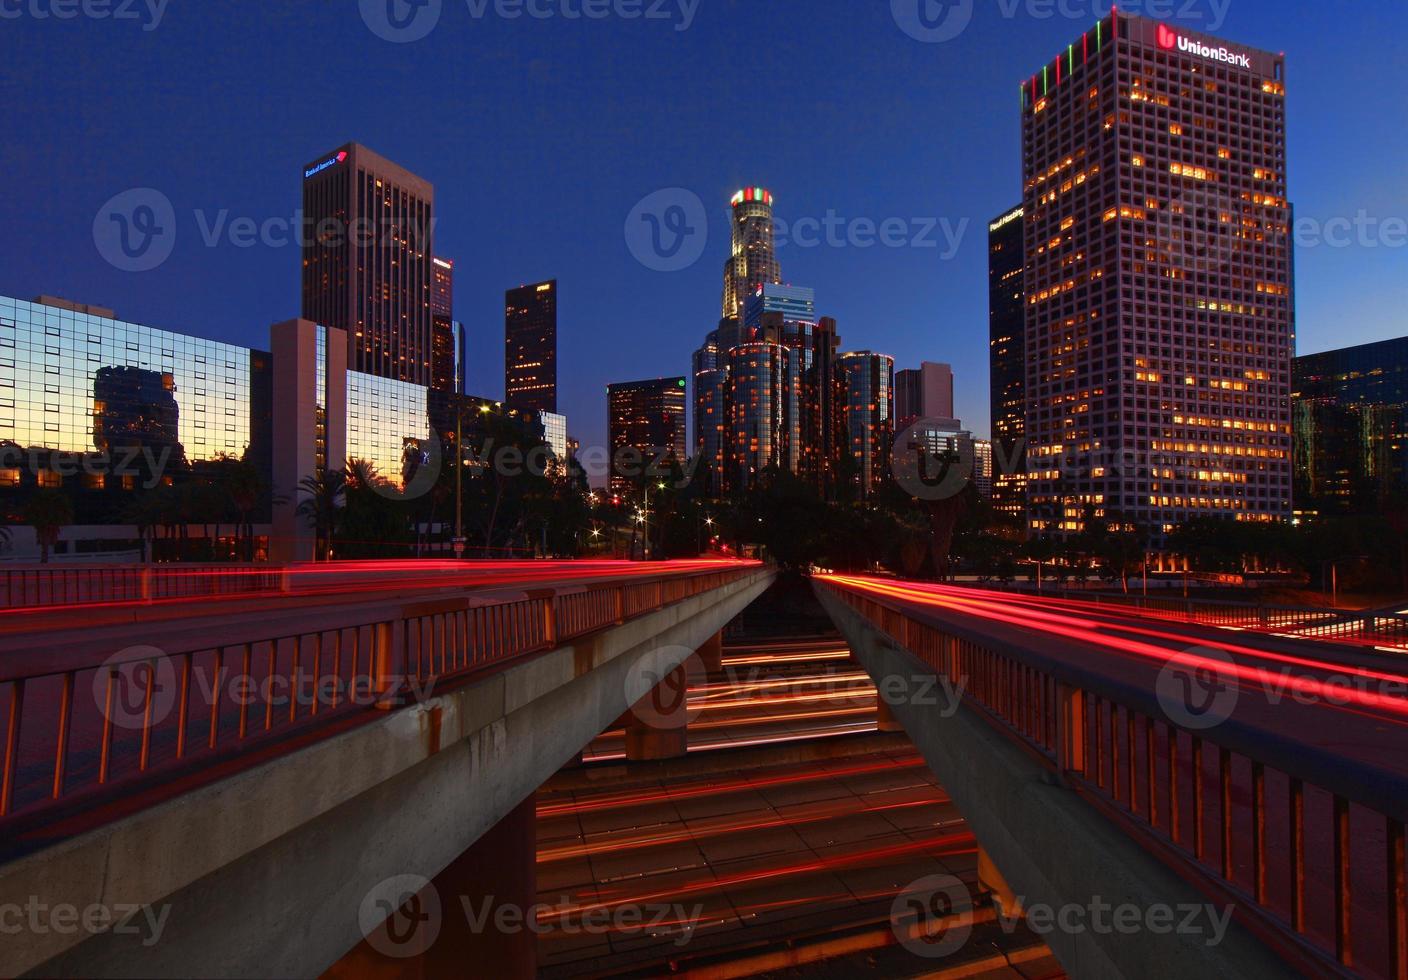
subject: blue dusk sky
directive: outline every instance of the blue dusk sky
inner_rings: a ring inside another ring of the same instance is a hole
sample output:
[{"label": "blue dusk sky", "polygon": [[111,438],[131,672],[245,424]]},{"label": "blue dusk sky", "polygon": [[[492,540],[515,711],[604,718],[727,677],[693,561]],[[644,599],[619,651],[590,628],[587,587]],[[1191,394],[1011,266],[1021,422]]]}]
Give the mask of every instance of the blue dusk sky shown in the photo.
[{"label": "blue dusk sky", "polygon": [[[470,330],[470,391],[502,396],[502,292],[517,283],[558,278],[561,408],[584,445],[604,440],[607,383],[687,373],[690,354],[718,318],[730,194],[745,184],[770,188],[781,220],[848,221],[855,241],[790,243],[778,250],[785,282],[816,288],[820,313],[837,317],[845,348],[886,351],[904,368],[927,358],[954,364],[959,415],[980,435],[988,432],[986,222],[1020,200],[1018,83],[1104,16],[1109,3],[1083,0],[945,0],[928,8],[945,34],[971,12],[968,26],[948,41],[917,41],[912,0],[586,0],[595,17],[580,16],[584,0],[422,0],[420,9],[383,0],[0,0],[0,229],[0,292],[27,299],[43,292],[114,308],[123,319],[267,349],[269,324],[299,314],[299,249],[276,230],[295,220],[304,165],[346,141],[359,141],[436,185],[437,252],[456,261],[456,314]],[[1408,210],[1402,38],[1408,37],[1408,5],[1396,2],[1290,4],[1280,0],[1148,0],[1127,5],[1245,45],[1287,53],[1290,193],[1299,219],[1390,222],[1297,250],[1299,349],[1305,352],[1402,335],[1408,303],[1408,244],[1399,230]],[[176,231],[169,257],[153,270],[128,272],[105,260],[93,224],[115,194],[151,187],[172,203]],[[702,201],[703,227],[669,263],[637,260],[651,240],[637,204],[668,187],[664,203]],[[229,233],[237,219],[274,229],[274,239],[251,242]],[[889,222],[890,243],[863,247],[866,226]]]}]

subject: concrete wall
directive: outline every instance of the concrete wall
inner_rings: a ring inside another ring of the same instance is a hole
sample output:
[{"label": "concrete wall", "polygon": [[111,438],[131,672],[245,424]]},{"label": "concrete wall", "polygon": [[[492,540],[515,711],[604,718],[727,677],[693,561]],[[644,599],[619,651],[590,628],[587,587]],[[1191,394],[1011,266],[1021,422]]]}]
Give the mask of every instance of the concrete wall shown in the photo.
[{"label": "concrete wall", "polygon": [[397,874],[436,876],[611,723],[661,675],[683,661],[771,584],[774,572],[763,568],[745,579],[516,665],[494,676],[386,714],[375,722],[325,740],[0,868],[0,904],[36,896],[46,903],[171,906],[160,942],[144,947],[140,937],[107,933],[78,942],[78,936],[22,932],[0,942],[0,975],[89,976],[312,976],[320,973],[362,940],[357,911],[370,888]]},{"label": "concrete wall", "polygon": [[[850,644],[857,658],[882,690],[900,695],[887,698],[890,707],[1013,891],[1028,904],[1089,906],[1095,900],[1112,905],[1130,904],[1144,910],[1156,905],[1205,905],[1210,900],[1061,783],[1050,770],[966,706],[954,707],[947,696],[931,687],[934,671],[873,627],[858,613],[819,587],[818,596]],[[1220,943],[1210,947],[1206,935],[1097,932],[1052,932],[1043,937],[1067,971],[1075,978],[1107,978],[1272,977],[1296,975],[1246,930],[1234,923]]]}]

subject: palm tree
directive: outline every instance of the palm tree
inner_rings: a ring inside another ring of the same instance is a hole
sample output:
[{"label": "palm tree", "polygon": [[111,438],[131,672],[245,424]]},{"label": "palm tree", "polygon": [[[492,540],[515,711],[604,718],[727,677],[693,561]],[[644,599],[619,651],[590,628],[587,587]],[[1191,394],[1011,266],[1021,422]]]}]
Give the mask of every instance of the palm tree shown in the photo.
[{"label": "palm tree", "polygon": [[31,496],[25,505],[23,513],[25,522],[34,528],[41,548],[41,563],[48,563],[51,549],[58,541],[62,528],[73,522],[73,510],[69,498],[57,489],[39,489]]},{"label": "palm tree", "polygon": [[253,531],[250,514],[257,508],[267,489],[258,467],[245,460],[230,459],[222,466],[221,481],[225,492],[238,515],[239,521],[236,537],[242,540],[243,561],[253,561]]},{"label": "palm tree", "polygon": [[325,559],[330,551],[346,493],[348,481],[346,473],[340,470],[326,470],[302,479],[298,485],[298,492],[306,497],[297,504],[297,514],[311,524],[315,532],[315,561],[320,554]]}]

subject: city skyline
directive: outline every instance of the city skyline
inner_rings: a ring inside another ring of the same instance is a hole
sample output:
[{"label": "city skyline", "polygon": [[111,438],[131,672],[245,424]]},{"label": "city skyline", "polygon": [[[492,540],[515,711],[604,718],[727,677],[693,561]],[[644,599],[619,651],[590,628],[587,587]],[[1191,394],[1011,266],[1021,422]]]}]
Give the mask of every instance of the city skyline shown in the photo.
[{"label": "city skyline", "polygon": [[[0,210],[19,238],[36,243],[1,273],[3,292],[21,296],[48,293],[114,308],[130,320],[257,347],[268,325],[298,312],[297,247],[234,245],[229,221],[291,217],[310,152],[355,138],[436,184],[438,249],[459,259],[458,314],[469,334],[468,390],[497,396],[498,297],[511,284],[557,277],[574,301],[562,309],[562,359],[576,370],[563,378],[563,409],[584,444],[605,443],[599,392],[612,380],[687,371],[690,353],[717,308],[719,247],[727,240],[726,201],[739,186],[767,186],[776,196],[776,216],[790,223],[807,218],[939,218],[966,227],[949,261],[942,226],[932,233],[938,249],[778,245],[788,281],[821,285],[817,306],[843,323],[849,347],[886,351],[903,367],[933,358],[955,364],[957,413],[976,434],[988,434],[986,368],[986,222],[1016,200],[1019,188],[1017,81],[1054,48],[1095,23],[1028,16],[979,14],[964,35],[944,44],[919,44],[899,30],[884,9],[861,17],[855,25],[882,53],[857,65],[866,92],[883,57],[950,83],[961,82],[966,98],[943,110],[910,93],[885,110],[781,84],[779,110],[792,110],[788,134],[828,113],[851,111],[848,133],[878,135],[904,110],[918,122],[939,111],[968,122],[963,135],[918,140],[889,162],[896,176],[885,185],[848,179],[850,155],[830,147],[823,174],[794,147],[767,141],[693,156],[680,140],[685,127],[713,133],[728,114],[705,109],[657,132],[656,163],[634,165],[609,183],[525,181],[568,135],[536,127],[534,141],[501,154],[460,152],[459,136],[440,130],[428,141],[416,128],[419,109],[390,120],[372,109],[387,104],[354,82],[313,125],[266,106],[260,141],[231,150],[238,133],[207,123],[190,140],[147,131],[148,121],[99,93],[94,107],[111,110],[122,150],[97,171],[78,150],[52,144],[42,155],[23,139],[7,149],[12,172],[42,197],[63,181],[64,198],[41,210],[15,199]],[[1347,41],[1391,31],[1402,14],[1375,10],[1348,22],[1314,10],[1292,24],[1263,16],[1265,3],[1234,4],[1214,34],[1287,54],[1296,94],[1288,102],[1292,193],[1299,218],[1353,220],[1361,209],[1380,220],[1403,214],[1402,194],[1365,162],[1331,162],[1330,139],[1377,139],[1389,158],[1402,135],[1372,126],[1373,77],[1388,66],[1345,59],[1344,46],[1318,43],[1332,28]],[[1299,354],[1395,336],[1402,297],[1388,269],[1403,255],[1385,239],[1375,247],[1297,249]],[[128,273],[106,264],[93,245],[92,221],[108,198],[134,187],[154,187],[173,203],[179,235],[172,257],[152,272]],[[648,270],[633,258],[621,232],[627,213],[649,191],[682,186],[703,200],[710,234],[704,256],[676,274]],[[352,46],[407,65],[451,42],[467,26],[447,16],[439,31],[416,45],[387,45],[352,14],[345,20],[302,13],[288,16],[344,35]],[[543,60],[538,83],[546,92],[557,72],[620,84],[570,32],[581,25],[529,24],[560,57]],[[170,13],[160,30],[201,37],[239,30],[215,12]],[[726,24],[705,8],[690,28],[694,63],[713,57]],[[19,22],[18,67],[64,40],[43,24]],[[55,94],[35,93],[33,100],[9,106],[16,133],[34,133]],[[797,43],[834,44],[834,13],[817,10],[817,23],[796,21]],[[495,236],[477,236],[481,220],[509,202],[527,221],[494,220]],[[669,57],[668,39],[642,33],[651,65]],[[593,338],[602,332],[621,342],[619,371]],[[471,116],[494,133],[508,124],[494,109]],[[785,8],[761,13],[762,25],[797,19]],[[112,52],[142,40],[107,30]],[[249,97],[227,82],[221,89],[237,107]],[[560,121],[570,108],[554,104],[540,111]],[[673,311],[663,328],[651,305]],[[111,51],[93,49],[92,60],[104,65]],[[652,344],[625,343],[648,330]],[[942,172],[918,180],[923,163]],[[485,30],[514,30],[513,25],[484,23]],[[647,302],[620,303],[625,290]],[[542,235],[546,223],[569,234]],[[1198,31],[1208,23],[1174,19]],[[615,153],[591,141],[591,154]],[[215,248],[202,240],[218,226]],[[176,58],[164,44],[157,57]]]}]

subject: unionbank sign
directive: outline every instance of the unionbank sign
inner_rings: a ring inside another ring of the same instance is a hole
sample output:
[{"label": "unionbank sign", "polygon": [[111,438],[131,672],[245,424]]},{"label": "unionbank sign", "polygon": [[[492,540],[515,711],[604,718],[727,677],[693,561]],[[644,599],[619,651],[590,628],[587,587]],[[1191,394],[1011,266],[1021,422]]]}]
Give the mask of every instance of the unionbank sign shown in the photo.
[{"label": "unionbank sign", "polygon": [[1225,47],[1213,47],[1184,36],[1161,23],[1157,28],[1157,43],[1160,48],[1166,50],[1177,50],[1181,52],[1191,54],[1237,67],[1251,68],[1250,55],[1236,53]]}]

